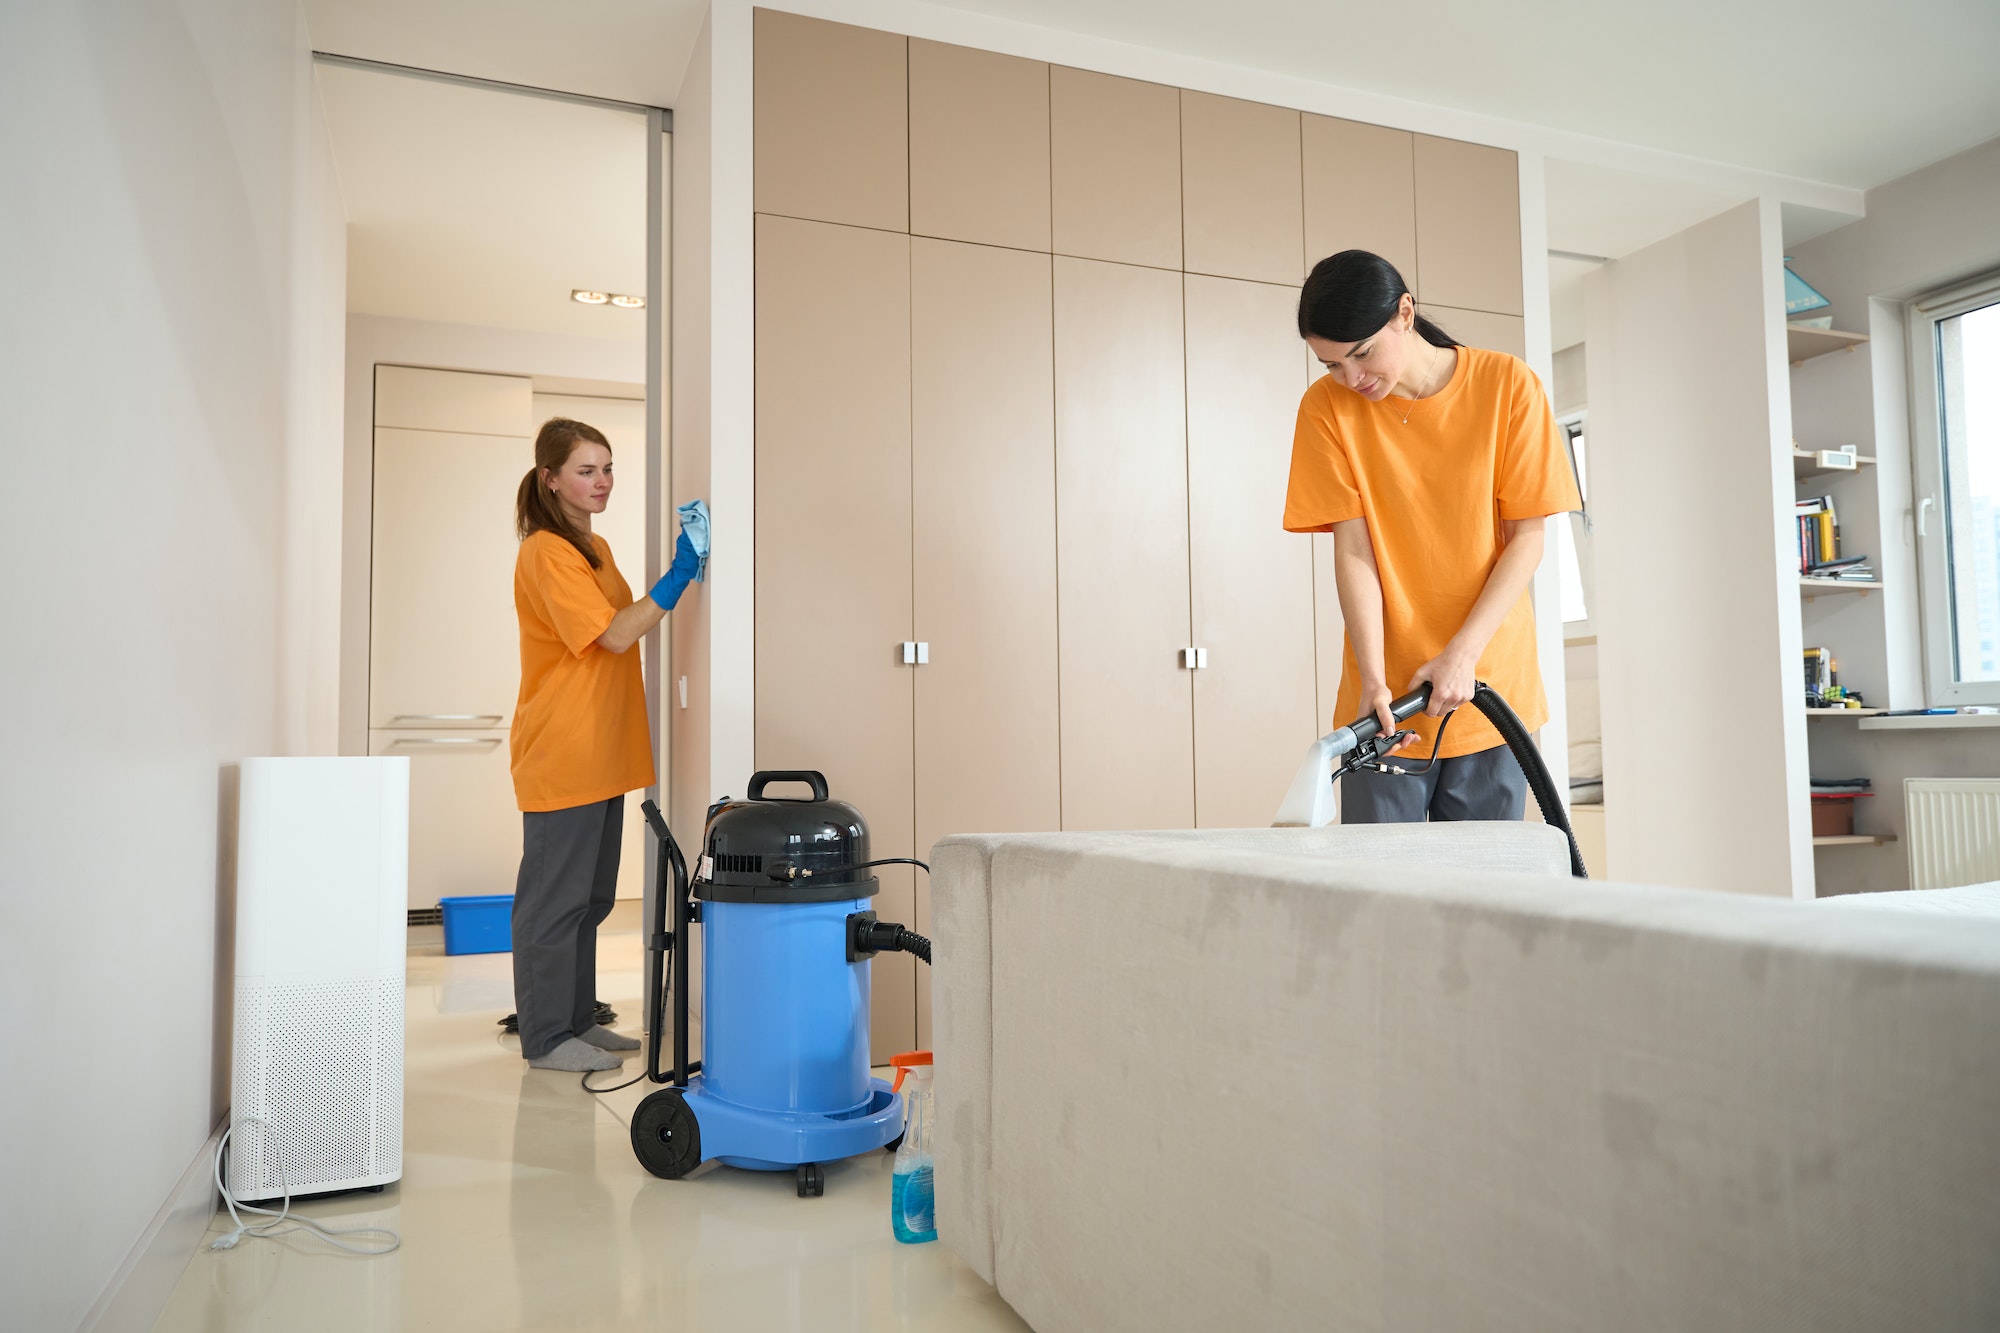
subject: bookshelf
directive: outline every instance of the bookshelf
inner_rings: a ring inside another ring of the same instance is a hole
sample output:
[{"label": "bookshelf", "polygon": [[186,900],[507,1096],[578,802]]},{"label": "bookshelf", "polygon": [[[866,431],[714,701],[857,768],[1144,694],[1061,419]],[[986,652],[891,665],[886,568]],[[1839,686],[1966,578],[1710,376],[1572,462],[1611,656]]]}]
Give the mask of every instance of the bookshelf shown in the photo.
[{"label": "bookshelf", "polygon": [[1884,585],[1878,580],[1849,580],[1801,576],[1800,583],[1803,593],[1807,600],[1837,592],[1848,592],[1863,593],[1881,589]]},{"label": "bookshelf", "polygon": [[1850,351],[1868,342],[1868,335],[1828,329],[1816,329],[1787,324],[1787,353],[1790,364],[1795,367],[1811,359],[1837,351]]},{"label": "bookshelf", "polygon": [[1882,833],[1880,834],[1857,834],[1834,836],[1815,836],[1812,840],[1814,847],[1867,846],[1879,846],[1898,841],[1894,833]]},{"label": "bookshelf", "polygon": [[1808,718],[1829,717],[1836,717],[1862,719],[1878,716],[1887,710],[1876,708],[1846,709],[1842,708],[1809,708],[1805,710]]},{"label": "bookshelf", "polygon": [[1861,468],[1874,466],[1876,460],[1873,456],[1856,454],[1856,469],[1819,466],[1817,451],[1800,448],[1795,445],[1792,451],[1794,475],[1796,480],[1826,476],[1843,477],[1852,475]]}]

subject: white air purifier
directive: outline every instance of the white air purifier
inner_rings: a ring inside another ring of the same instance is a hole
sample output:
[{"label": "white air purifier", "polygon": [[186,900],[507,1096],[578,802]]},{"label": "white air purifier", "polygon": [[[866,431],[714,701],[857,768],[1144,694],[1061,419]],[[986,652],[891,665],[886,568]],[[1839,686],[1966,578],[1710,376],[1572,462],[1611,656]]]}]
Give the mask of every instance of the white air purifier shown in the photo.
[{"label": "white air purifier", "polygon": [[228,1189],[242,1201],[382,1186],[401,1178],[409,777],[408,758],[248,758],[241,765],[235,948],[234,1041]]}]

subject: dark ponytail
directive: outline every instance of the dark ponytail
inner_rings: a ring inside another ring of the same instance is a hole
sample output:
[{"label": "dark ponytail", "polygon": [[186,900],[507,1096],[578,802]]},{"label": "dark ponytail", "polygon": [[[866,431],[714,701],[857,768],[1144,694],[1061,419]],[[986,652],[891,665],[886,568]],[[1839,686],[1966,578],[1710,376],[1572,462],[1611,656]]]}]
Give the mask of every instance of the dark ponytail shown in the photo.
[{"label": "dark ponytail", "polygon": [[[1373,336],[1393,319],[1408,288],[1394,266],[1376,254],[1358,249],[1343,251],[1317,262],[1303,286],[1297,312],[1300,337],[1316,337],[1338,343],[1355,343]],[[1450,347],[1462,345],[1423,315],[1415,315],[1415,331],[1431,346]]]},{"label": "dark ponytail", "polygon": [[551,531],[573,545],[594,569],[600,569],[603,561],[589,535],[568,517],[542,480],[542,472],[559,472],[579,443],[593,443],[611,449],[607,438],[596,428],[568,418],[554,417],[542,424],[535,441],[535,466],[529,470],[517,489],[516,512],[517,535],[524,540],[537,531]]}]

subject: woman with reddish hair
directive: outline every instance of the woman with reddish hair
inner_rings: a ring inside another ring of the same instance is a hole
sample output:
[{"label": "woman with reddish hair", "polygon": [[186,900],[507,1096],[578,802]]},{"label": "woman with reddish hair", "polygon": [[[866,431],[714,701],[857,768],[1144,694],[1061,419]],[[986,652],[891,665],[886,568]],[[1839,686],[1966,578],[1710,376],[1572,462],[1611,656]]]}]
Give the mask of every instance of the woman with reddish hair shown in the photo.
[{"label": "woman with reddish hair", "polygon": [[516,522],[521,541],[513,583],[521,638],[521,686],[511,736],[512,777],[524,822],[523,854],[512,915],[514,980],[522,1054],[532,1067],[581,1073],[616,1068],[622,1060],[609,1052],[636,1050],[640,1042],[595,1024],[595,933],[615,902],[625,793],[653,784],[655,772],[639,654],[630,650],[670,612],[701,569],[701,557],[683,530],[670,568],[641,598],[634,599],[605,539],[591,532],[592,517],[605,511],[614,488],[612,451],[604,434],[583,422],[555,417],[542,425],[535,441],[535,462],[517,493]]}]

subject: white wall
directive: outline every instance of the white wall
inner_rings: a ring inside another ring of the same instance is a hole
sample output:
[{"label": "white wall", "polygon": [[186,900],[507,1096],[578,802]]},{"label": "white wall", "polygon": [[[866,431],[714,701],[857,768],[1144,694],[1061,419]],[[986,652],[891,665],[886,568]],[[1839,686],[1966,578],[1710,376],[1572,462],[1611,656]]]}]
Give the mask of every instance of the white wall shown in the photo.
[{"label": "white wall", "polygon": [[0,1038],[0,1141],[8,1145],[0,1188],[0,1328],[148,1327],[207,1219],[170,1206],[226,1105],[233,763],[309,743],[325,694],[311,667],[329,580],[322,550],[287,540],[319,475],[340,302],[336,191],[315,113],[306,32],[290,0],[117,1],[91,5],[12,4],[0,9],[0,277],[8,314],[0,329],[0,393],[10,405],[11,571],[0,597],[10,650],[0,657],[0,752],[0,1001],[11,1018]]},{"label": "white wall", "polygon": [[1866,192],[1866,215],[1856,222],[1790,249],[1794,269],[1834,303],[1830,312],[1838,329],[1868,330],[1868,297],[1908,298],[2000,266],[2000,167],[2000,137]]},{"label": "white wall", "polygon": [[1622,872],[1650,882],[1766,894],[1812,896],[1812,857],[1805,781],[1805,720],[1796,704],[1801,615],[1785,506],[1791,491],[1778,206],[1766,199],[1746,204],[1597,270],[1586,279],[1590,359],[1590,452],[1604,758],[1607,850]]},{"label": "white wall", "polygon": [[704,496],[714,517],[708,581],[692,588],[670,621],[674,675],[688,677],[689,708],[680,711],[674,680],[663,695],[672,713],[674,827],[701,829],[706,803],[715,796],[741,793],[754,765],[754,278],[751,131],[751,6],[732,0],[710,8],[675,106],[673,172],[672,472],[676,503]]},{"label": "white wall", "polygon": [[372,493],[374,365],[386,363],[504,374],[549,376],[637,384],[646,382],[644,342],[513,330],[368,315],[346,316],[345,363],[344,460],[337,482],[344,494],[341,545],[338,711],[338,754],[366,755]]}]

